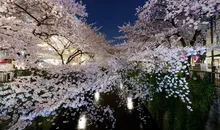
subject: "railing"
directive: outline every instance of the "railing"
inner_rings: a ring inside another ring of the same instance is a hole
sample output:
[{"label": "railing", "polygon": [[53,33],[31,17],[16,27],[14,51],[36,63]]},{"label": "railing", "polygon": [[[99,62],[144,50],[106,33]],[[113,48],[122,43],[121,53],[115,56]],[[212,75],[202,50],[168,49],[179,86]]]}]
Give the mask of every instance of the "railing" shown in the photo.
[{"label": "railing", "polygon": [[0,83],[10,82],[13,81],[14,78],[19,78],[20,77],[27,76],[31,75],[31,71],[29,70],[14,70],[10,71],[0,71]]},{"label": "railing", "polygon": [[[2,83],[12,81],[12,79],[15,75],[14,76],[15,72],[13,71],[7,71],[9,72],[0,71],[0,83]],[[196,73],[199,78],[200,79],[204,79],[205,77],[205,73],[209,73],[212,74],[212,72],[207,71],[195,70],[190,70],[190,77],[193,78],[192,76],[193,72],[197,72]],[[215,79],[215,85],[220,87],[220,72],[214,72],[213,75],[214,73]],[[20,70],[22,71],[17,71],[16,74],[18,76],[23,75],[25,74],[20,74],[25,70]]]},{"label": "railing", "polygon": [[3,83],[11,81],[14,75],[13,73],[15,72],[10,71],[6,72],[2,71],[0,71],[0,83]]},{"label": "railing", "polygon": [[193,78],[192,76],[193,72],[196,72],[197,76],[198,76],[200,77],[198,78],[203,80],[205,77],[205,73],[210,73],[210,75],[213,74],[214,74],[215,79],[214,77],[215,81],[214,79],[215,85],[220,87],[220,72],[211,72],[207,71],[195,70],[190,70],[190,77]]}]

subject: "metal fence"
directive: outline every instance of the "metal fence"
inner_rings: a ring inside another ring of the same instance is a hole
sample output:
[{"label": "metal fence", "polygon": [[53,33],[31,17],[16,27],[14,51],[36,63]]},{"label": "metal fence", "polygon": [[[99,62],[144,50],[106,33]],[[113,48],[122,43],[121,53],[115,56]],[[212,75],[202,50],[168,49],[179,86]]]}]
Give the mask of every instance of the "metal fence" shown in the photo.
[{"label": "metal fence", "polygon": [[12,79],[14,75],[14,73],[10,71],[8,72],[6,72],[0,71],[0,83],[3,83],[12,81]]},{"label": "metal fence", "polygon": [[[14,71],[10,71],[6,72],[0,71],[0,83],[8,82],[12,81],[13,77],[14,79],[15,73]],[[205,74],[208,73],[212,74],[212,72],[197,70],[190,70],[190,77],[193,78],[192,76],[194,71],[195,72],[199,78],[199,79],[203,80],[205,78]],[[215,85],[220,87],[220,72],[215,72],[213,73],[215,77]],[[18,71],[16,75],[18,76],[22,76],[25,71],[24,72],[22,71]]]},{"label": "metal fence", "polygon": [[212,74],[212,72],[197,70],[190,70],[190,77],[192,77],[193,72],[195,72],[199,78],[199,79],[203,80],[205,78],[205,74],[208,73],[210,73],[211,76],[213,74],[215,80],[214,81],[216,86],[220,87],[220,72],[213,72]]}]

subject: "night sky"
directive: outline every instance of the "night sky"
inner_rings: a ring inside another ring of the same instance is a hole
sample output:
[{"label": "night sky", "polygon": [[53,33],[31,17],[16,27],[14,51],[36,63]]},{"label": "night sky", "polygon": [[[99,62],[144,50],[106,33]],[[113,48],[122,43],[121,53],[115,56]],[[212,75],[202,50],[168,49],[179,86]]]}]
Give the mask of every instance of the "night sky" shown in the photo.
[{"label": "night sky", "polygon": [[[92,23],[96,23],[96,25],[94,26],[100,27],[101,25],[102,29],[100,31],[106,35],[106,39],[109,40],[113,40],[114,38],[115,37],[120,36],[118,26],[124,25],[125,22],[129,22],[134,23],[137,18],[137,16],[135,16],[137,6],[143,6],[146,1],[147,0],[82,0],[83,4],[86,4],[86,9],[89,15],[87,21],[90,25]],[[116,41],[114,44],[118,42],[120,41]]]}]

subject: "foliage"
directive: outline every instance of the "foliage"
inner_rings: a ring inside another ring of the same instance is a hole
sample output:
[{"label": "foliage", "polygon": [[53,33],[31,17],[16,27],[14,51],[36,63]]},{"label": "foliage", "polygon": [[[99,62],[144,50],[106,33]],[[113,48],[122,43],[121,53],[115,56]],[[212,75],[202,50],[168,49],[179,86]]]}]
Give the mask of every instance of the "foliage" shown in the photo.
[{"label": "foliage", "polygon": [[[147,105],[152,114],[154,118],[162,129],[177,130],[191,130],[204,129],[204,125],[206,121],[210,107],[213,101],[214,85],[209,82],[211,81],[201,80],[203,81],[198,80],[188,79],[189,87],[191,92],[190,95],[190,99],[192,100],[193,104],[192,103],[193,112],[191,112],[187,111],[187,107],[176,98],[170,98],[169,100],[165,98],[165,93],[159,93],[153,96],[154,100],[150,102],[147,103]],[[210,74],[206,74],[207,76]]]}]

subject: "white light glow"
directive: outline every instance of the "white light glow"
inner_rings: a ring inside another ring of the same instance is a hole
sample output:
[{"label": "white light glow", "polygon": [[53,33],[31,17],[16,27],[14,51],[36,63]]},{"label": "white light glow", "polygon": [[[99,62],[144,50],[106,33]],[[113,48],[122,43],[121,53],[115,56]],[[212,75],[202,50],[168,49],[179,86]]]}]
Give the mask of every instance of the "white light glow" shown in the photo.
[{"label": "white light glow", "polygon": [[94,94],[95,98],[95,101],[98,102],[100,98],[100,93],[99,92],[95,92],[95,96]]},{"label": "white light glow", "polygon": [[44,43],[40,44],[37,45],[40,47],[48,47],[48,44]]},{"label": "white light glow", "polygon": [[134,109],[133,108],[133,102],[131,97],[128,97],[127,100],[127,108],[130,110]]},{"label": "white light glow", "polygon": [[79,118],[78,125],[78,129],[81,130],[85,129],[86,128],[86,124],[87,120],[85,115],[83,115]]},{"label": "white light glow", "polygon": [[45,61],[46,63],[54,65],[58,65],[62,64],[61,61],[62,60],[50,59],[44,59],[44,63]]},{"label": "white light glow", "polygon": [[120,89],[123,89],[123,83],[120,83]]}]

